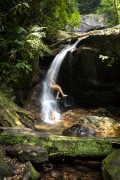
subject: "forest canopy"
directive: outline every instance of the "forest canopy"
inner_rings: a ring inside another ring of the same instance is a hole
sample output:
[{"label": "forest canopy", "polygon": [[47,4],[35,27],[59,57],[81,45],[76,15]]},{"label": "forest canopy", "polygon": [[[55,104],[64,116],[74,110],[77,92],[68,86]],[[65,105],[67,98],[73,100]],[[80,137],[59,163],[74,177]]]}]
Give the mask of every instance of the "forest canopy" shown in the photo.
[{"label": "forest canopy", "polygon": [[[72,26],[76,25],[76,21],[75,14],[78,19],[79,17],[78,11],[75,5],[74,0],[48,0],[50,1],[42,0],[43,1],[35,0],[1,0],[0,3],[0,52],[1,56],[0,61],[0,70],[1,82],[6,80],[12,82],[16,87],[16,82],[20,81],[22,73],[24,75],[32,70],[32,61],[35,60],[36,56],[42,56],[46,53],[52,53],[44,42],[52,41],[55,39],[58,29],[63,29],[67,24],[71,24]],[[71,22],[71,17],[72,19],[72,25]]]}]

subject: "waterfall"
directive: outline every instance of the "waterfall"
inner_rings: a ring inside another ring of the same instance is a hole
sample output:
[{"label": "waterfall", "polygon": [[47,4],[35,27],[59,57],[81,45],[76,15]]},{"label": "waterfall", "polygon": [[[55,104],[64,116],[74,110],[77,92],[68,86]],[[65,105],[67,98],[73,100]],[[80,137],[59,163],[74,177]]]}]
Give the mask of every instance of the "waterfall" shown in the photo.
[{"label": "waterfall", "polygon": [[72,52],[75,48],[78,41],[73,45],[70,45],[66,48],[64,49],[58,54],[56,56],[53,60],[53,61],[46,75],[46,77],[43,83],[43,86],[42,93],[40,101],[41,101],[41,117],[44,122],[52,124],[56,124],[55,123],[60,121],[61,119],[61,115],[60,110],[58,106],[58,102],[57,102],[56,98],[53,93],[53,90],[50,89],[48,85],[50,82],[50,77],[52,72],[54,72],[55,75],[54,80],[58,79],[57,78],[60,67],[68,51],[70,51]]}]

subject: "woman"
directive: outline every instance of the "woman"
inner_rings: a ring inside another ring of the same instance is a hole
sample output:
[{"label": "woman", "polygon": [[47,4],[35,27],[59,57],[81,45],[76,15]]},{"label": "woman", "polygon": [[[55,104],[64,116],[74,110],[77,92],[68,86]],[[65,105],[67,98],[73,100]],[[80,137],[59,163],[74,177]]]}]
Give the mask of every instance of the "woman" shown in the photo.
[{"label": "woman", "polygon": [[65,97],[68,95],[64,94],[60,86],[57,84],[56,83],[54,79],[54,73],[52,73],[51,76],[49,86],[52,90],[53,89],[57,90],[57,94],[56,99],[61,99],[59,96],[60,92],[62,96]]}]

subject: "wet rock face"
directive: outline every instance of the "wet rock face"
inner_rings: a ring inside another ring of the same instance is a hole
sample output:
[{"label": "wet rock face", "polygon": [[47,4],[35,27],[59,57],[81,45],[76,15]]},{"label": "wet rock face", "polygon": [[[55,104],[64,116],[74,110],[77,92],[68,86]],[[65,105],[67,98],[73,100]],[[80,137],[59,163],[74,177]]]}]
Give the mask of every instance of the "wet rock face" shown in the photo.
[{"label": "wet rock face", "polygon": [[[69,135],[73,134],[74,136],[78,134],[79,135],[81,136],[81,132],[85,133],[87,133],[82,135],[87,136],[94,136],[94,132],[96,133],[95,136],[98,137],[111,137],[120,136],[120,121],[118,117],[117,119],[116,115],[119,117],[119,115],[117,111],[115,114],[112,114],[115,109],[108,109],[108,110],[101,108],[97,109],[90,109],[86,112],[85,112],[81,109],[70,110],[63,114],[62,118],[64,122],[65,120],[66,124],[71,122],[74,124],[69,124],[68,129],[67,128],[64,132],[63,130],[63,136],[64,134],[69,136]],[[76,124],[73,126],[71,125]],[[86,129],[87,128],[89,129]]]},{"label": "wet rock face", "polygon": [[73,126],[69,128],[64,130],[62,133],[62,135],[66,136],[81,137],[90,137],[95,136],[96,133],[94,129],[90,128],[86,128],[85,126],[78,124],[77,124],[73,125]]},{"label": "wet rock face", "polygon": [[118,77],[120,77],[120,72],[118,67],[109,68],[104,64],[102,62],[98,57],[98,53],[96,49],[86,47],[82,47],[80,51],[80,48],[76,51],[74,55],[69,53],[67,55],[61,67],[59,75],[59,80],[58,84],[60,84],[65,93],[69,95],[70,94],[74,99],[76,104],[77,103],[78,103],[82,105],[89,105],[87,106],[96,105],[94,106],[99,105],[119,104],[120,97],[119,88],[117,90],[117,80],[119,83]]},{"label": "wet rock face", "polygon": [[[75,100],[75,103],[78,103],[82,105],[87,104],[90,106],[91,104],[98,105],[110,105],[108,104],[120,105],[120,89],[118,88],[120,83],[120,65],[118,60],[120,56],[118,53],[118,49],[120,48],[120,40],[118,36],[119,32],[119,29],[115,28],[109,30],[101,30],[98,34],[90,35],[84,39],[81,40],[77,45],[77,46],[76,50],[72,52],[67,54],[61,66],[61,68],[59,74],[59,82],[58,82],[62,87],[62,89],[67,92],[66,93],[71,95]],[[103,61],[101,57],[107,57],[107,60]],[[109,66],[112,61],[112,59],[114,59],[114,63],[110,66]],[[114,29],[114,34],[113,32]],[[83,94],[86,93],[88,94]],[[105,99],[104,97],[105,94]],[[84,97],[83,99],[81,98]]]}]

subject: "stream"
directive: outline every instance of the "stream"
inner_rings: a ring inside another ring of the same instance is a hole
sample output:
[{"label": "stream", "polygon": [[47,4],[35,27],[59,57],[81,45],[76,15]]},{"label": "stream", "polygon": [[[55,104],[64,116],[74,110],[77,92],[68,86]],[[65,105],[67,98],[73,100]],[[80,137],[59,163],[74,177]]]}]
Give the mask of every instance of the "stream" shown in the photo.
[{"label": "stream", "polygon": [[61,160],[57,159],[58,160],[51,160],[50,163],[47,163],[43,165],[41,169],[42,171],[42,180],[77,180],[102,180],[101,171],[101,165],[100,161],[90,161],[86,160],[72,159],[70,158],[66,159],[62,158]]}]

